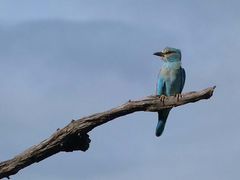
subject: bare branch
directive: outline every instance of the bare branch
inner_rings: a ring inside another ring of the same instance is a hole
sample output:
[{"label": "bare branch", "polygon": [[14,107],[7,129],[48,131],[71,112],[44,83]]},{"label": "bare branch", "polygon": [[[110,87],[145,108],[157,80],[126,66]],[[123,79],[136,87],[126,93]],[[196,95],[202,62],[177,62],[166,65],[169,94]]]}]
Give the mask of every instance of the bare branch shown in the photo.
[{"label": "bare branch", "polygon": [[201,91],[195,92],[191,92],[183,94],[183,97],[178,100],[173,96],[166,98],[164,104],[160,101],[159,96],[149,96],[140,100],[132,101],[130,100],[126,103],[120,106],[104,112],[100,113],[93,114],[93,115],[76,120],[72,120],[68,125],[61,129],[59,129],[48,138],[37,145],[33,146],[26,150],[22,153],[9,160],[0,163],[0,178],[9,178],[10,175],[14,175],[20,170],[32,164],[40,161],[61,151],[69,152],[78,150],[85,151],[89,148],[90,141],[89,137],[87,133],[96,127],[107,122],[122,116],[130,114],[139,111],[143,111],[156,112],[161,109],[183,105],[188,103],[192,103],[198,101],[202,99],[207,99],[211,97],[215,88],[216,87],[211,87]]}]

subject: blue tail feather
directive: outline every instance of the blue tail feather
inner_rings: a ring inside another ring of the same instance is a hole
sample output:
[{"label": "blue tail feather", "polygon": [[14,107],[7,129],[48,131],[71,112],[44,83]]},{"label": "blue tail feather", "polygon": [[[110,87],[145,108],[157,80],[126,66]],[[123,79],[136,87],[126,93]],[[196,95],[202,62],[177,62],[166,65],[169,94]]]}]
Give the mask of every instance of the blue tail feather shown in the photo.
[{"label": "blue tail feather", "polygon": [[164,130],[165,125],[167,120],[168,115],[171,109],[165,109],[158,112],[158,123],[156,128],[156,132],[155,133],[157,137],[161,136]]}]

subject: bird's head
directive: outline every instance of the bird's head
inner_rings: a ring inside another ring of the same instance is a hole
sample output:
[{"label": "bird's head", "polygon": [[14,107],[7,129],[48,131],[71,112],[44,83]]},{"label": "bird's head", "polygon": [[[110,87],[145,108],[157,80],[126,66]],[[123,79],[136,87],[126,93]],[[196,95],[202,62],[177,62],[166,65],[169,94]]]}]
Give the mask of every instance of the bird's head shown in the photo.
[{"label": "bird's head", "polygon": [[165,49],[160,52],[157,52],[152,55],[160,56],[164,61],[172,62],[181,61],[181,51],[179,49],[168,47],[165,48]]}]

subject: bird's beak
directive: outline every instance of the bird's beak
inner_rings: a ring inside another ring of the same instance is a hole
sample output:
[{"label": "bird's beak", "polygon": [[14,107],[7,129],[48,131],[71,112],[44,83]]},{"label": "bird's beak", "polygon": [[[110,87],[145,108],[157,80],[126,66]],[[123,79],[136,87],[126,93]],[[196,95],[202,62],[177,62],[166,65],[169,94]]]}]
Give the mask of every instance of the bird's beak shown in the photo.
[{"label": "bird's beak", "polygon": [[157,52],[152,55],[154,55],[162,57],[164,57],[164,53],[162,52]]}]

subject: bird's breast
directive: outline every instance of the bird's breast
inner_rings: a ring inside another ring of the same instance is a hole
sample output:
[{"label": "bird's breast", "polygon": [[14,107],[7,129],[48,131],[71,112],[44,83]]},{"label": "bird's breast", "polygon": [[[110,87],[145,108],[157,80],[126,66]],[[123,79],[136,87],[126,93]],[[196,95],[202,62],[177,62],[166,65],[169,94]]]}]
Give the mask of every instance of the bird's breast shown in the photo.
[{"label": "bird's breast", "polygon": [[160,76],[164,79],[166,80],[173,79],[176,77],[176,70],[166,68],[162,68],[160,72]]},{"label": "bird's breast", "polygon": [[170,72],[170,70],[166,68],[162,68],[160,74],[163,76],[169,76]]}]

